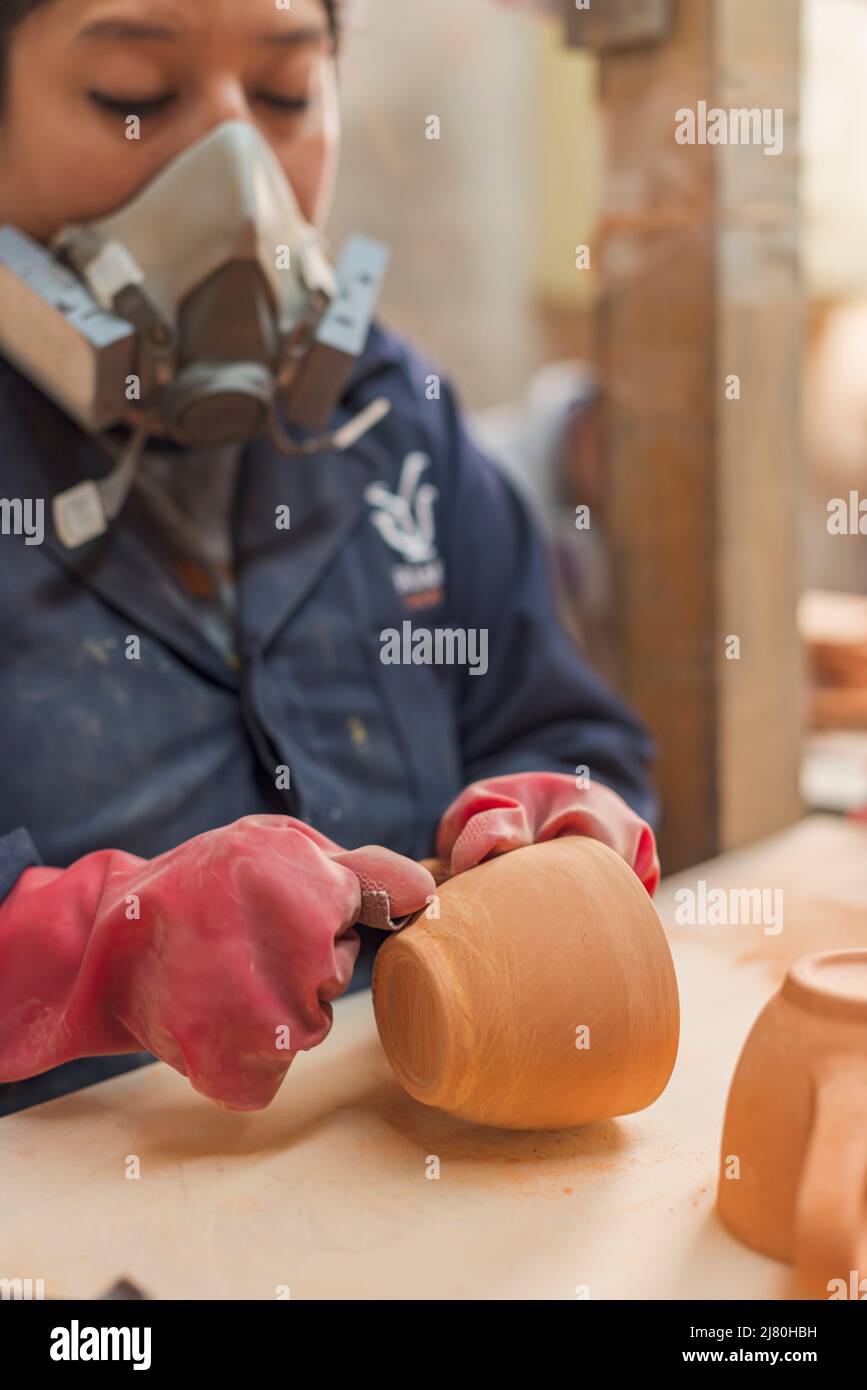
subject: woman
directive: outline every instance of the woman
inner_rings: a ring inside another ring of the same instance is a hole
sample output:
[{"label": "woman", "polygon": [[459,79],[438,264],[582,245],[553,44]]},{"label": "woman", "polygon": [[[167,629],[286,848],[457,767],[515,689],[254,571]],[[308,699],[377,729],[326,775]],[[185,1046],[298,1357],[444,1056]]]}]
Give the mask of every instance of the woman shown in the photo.
[{"label": "woman", "polygon": [[[337,155],[336,12],[325,0],[246,0],[244,4],[173,0],[7,0],[0,11],[4,83],[0,138],[0,220],[13,263],[22,248],[50,279],[61,242],[83,284],[102,297],[75,349],[109,303],[136,325],[138,347],[158,340],[141,332],[197,233],[200,282],[178,312],[175,366],[153,376],[157,415],[136,433],[129,418],[96,433],[96,405],[62,335],[51,353],[23,310],[0,325],[8,360],[0,362],[0,491],[7,502],[0,545],[2,628],[0,763],[0,1071],[8,1109],[107,1074],[140,1061],[142,1048],[179,1069],[202,1094],[238,1110],[268,1105],[294,1056],[327,1037],[334,997],[367,983],[378,934],[358,922],[387,922],[425,906],[434,883],[415,861],[435,851],[458,873],[488,855],[563,833],[591,834],[620,851],[652,893],[658,880],[645,733],[575,654],[555,619],[543,549],[514,493],[468,440],[451,390],[404,344],[375,323],[328,423],[366,421],[312,459],[288,459],[279,447],[302,449],[310,431],[276,419],[264,341],[277,327],[261,273],[260,207],[283,208],[295,253],[326,220]],[[219,260],[226,216],[235,217],[251,248],[245,264]],[[64,506],[82,490],[106,503],[95,527],[73,536],[81,516]],[[11,524],[55,500],[43,534]],[[5,286],[32,295],[35,272],[8,278]],[[70,289],[50,304],[68,328]],[[147,273],[129,271],[134,243]],[[103,488],[110,453],[114,491]]]}]

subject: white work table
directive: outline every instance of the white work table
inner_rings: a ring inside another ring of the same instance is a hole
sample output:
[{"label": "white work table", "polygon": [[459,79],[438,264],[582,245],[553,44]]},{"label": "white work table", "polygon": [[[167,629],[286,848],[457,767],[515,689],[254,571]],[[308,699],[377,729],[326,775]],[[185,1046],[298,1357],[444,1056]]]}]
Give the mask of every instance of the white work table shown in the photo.
[{"label": "white work table", "polygon": [[[402,1092],[380,1050],[368,991],[337,1003],[333,1032],[322,1047],[297,1058],[273,1106],[256,1114],[226,1113],[199,1096],[170,1067],[156,1064],[0,1121],[1,1276],[44,1279],[46,1298],[96,1298],[122,1275],[160,1299],[273,1299],[287,1285],[292,1299],[573,1299],[584,1285],[592,1298],[785,1298],[799,1295],[788,1268],[751,1253],[726,1234],[714,1213],[719,1141],[729,1081],[746,1033],[790,961],[807,952],[867,942],[867,826],[815,816],[759,846],[727,856],[665,882],[656,900],[672,944],[681,991],[682,1041],[676,1069],[665,1095],[646,1112],[579,1130],[527,1134],[484,1129],[420,1105]],[[675,891],[701,879],[711,887],[784,889],[784,930],[774,937],[757,926],[675,926]],[[125,1177],[130,1155],[140,1159],[140,1178]],[[432,1155],[439,1159],[440,1178],[427,1178]]]}]

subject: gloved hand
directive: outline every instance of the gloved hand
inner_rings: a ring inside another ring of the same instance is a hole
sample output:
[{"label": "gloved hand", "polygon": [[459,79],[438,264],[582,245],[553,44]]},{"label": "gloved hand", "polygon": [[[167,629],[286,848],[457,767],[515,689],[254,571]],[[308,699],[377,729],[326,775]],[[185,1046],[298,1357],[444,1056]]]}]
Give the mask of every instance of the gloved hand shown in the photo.
[{"label": "gloved hand", "polygon": [[270,1103],[296,1053],[321,1043],[332,1027],[331,1001],[347,989],[361,942],[353,928],[361,908],[361,885],[386,890],[394,917],[422,908],[435,883],[426,869],[379,846],[347,851],[291,817],[254,815],[198,836],[150,861],[113,849],[92,853],[65,869],[29,868],[0,908],[0,1081],[20,1080],[77,1057],[148,1050],[186,1076],[196,1090],[230,1109],[253,1110]]},{"label": "gloved hand", "polygon": [[485,858],[566,835],[584,835],[603,842],[622,856],[636,873],[651,896],[659,884],[660,868],[653,831],[615,792],[596,782],[580,788],[572,777],[558,773],[542,772],[507,775],[478,782],[468,786],[444,813],[437,833],[437,856],[456,874],[476,865]]}]

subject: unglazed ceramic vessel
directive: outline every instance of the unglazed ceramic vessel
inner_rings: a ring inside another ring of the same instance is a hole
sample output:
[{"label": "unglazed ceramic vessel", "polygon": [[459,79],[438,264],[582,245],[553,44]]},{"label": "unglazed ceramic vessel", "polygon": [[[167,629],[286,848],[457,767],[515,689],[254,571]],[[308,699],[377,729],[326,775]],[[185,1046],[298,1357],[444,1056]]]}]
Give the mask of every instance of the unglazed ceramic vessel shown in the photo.
[{"label": "unglazed ceramic vessel", "polygon": [[381,946],[374,969],[373,996],[378,1028],[388,1060],[405,1089],[421,1102],[486,1125],[523,1129],[575,1126],[640,1110],[653,1102],[665,1088],[676,1060],[679,1031],[678,991],[671,955],[656,909],[635,874],[615,852],[588,838],[567,837],[502,855],[443,883],[438,889],[440,918],[423,914]]},{"label": "unglazed ceramic vessel", "polygon": [[746,1042],[731,1085],[723,1134],[718,1210],[727,1228],[747,1245],[778,1260],[794,1263],[806,1292],[828,1298],[830,1281],[842,1278],[848,1287],[852,1270],[867,1279],[867,949],[828,952],[803,959],[790,968],[782,987],[761,1013]]}]

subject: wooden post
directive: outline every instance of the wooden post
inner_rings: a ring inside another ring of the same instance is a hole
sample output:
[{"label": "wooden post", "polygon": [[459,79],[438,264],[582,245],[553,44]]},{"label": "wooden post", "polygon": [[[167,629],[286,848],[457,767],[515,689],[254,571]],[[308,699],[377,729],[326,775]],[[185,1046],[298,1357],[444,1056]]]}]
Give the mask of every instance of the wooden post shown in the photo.
[{"label": "wooden post", "polygon": [[[606,148],[602,220],[601,361],[606,391],[607,515],[618,580],[618,647],[622,686],[650,723],[661,745],[659,778],[665,805],[661,853],[671,871],[780,828],[799,814],[800,659],[795,617],[798,582],[800,315],[796,235],[800,0],[775,0],[773,20],[752,0],[678,0],[671,35],[663,44],[601,57],[601,85]],[[703,130],[700,103],[711,109],[758,108],[769,123],[782,110],[783,151],[766,155],[764,143],[677,143],[678,111],[693,110],[699,139]]]}]

